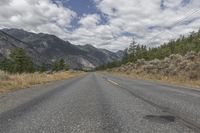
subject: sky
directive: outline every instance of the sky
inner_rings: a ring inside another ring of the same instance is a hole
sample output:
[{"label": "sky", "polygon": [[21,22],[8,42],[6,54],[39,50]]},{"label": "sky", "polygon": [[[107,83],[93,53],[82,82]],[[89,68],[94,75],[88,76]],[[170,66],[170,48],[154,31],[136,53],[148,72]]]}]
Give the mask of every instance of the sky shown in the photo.
[{"label": "sky", "polygon": [[122,50],[128,47],[133,39],[137,42],[143,45],[147,45],[149,47],[153,47],[158,46],[172,39],[176,39],[181,35],[187,35],[193,31],[197,31],[200,27],[200,4],[199,0],[0,0],[0,28],[17,28],[26,30],[32,32],[39,33],[41,32],[55,35],[67,41],[69,41],[73,44],[80,45],[90,44],[100,48],[104,48],[113,51]]}]

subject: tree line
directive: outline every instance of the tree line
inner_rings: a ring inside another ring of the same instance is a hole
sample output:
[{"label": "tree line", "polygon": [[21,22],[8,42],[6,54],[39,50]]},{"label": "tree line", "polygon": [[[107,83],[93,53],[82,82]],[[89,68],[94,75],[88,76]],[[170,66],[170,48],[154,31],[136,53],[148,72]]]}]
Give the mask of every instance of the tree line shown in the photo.
[{"label": "tree line", "polygon": [[172,54],[177,54],[184,55],[188,52],[193,51],[197,53],[200,52],[200,30],[197,32],[192,32],[189,36],[185,37],[186,36],[180,36],[178,39],[169,41],[168,43],[164,43],[164,44],[158,47],[151,48],[147,48],[147,46],[139,44],[133,40],[128,49],[125,50],[123,58],[121,61],[113,62],[97,67],[97,70],[103,70],[109,68],[118,67],[129,62],[135,62],[139,59],[151,60],[156,59],[164,59],[164,58],[169,56]]},{"label": "tree line", "polygon": [[27,56],[25,50],[21,48],[15,48],[17,49],[13,50],[9,56],[9,58],[4,58],[0,60],[0,70],[2,70],[11,73],[32,73],[37,71],[40,72],[44,72],[48,70],[55,71],[68,70],[69,68],[69,67],[62,58],[52,63],[50,67],[46,66],[48,65],[43,63],[41,66],[36,66],[33,62],[30,57]]}]

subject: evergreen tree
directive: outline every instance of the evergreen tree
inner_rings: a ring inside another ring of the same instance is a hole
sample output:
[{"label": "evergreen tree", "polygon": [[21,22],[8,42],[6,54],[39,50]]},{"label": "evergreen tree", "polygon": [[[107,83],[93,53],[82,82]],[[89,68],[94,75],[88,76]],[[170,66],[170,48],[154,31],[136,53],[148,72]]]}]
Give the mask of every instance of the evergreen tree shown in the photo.
[{"label": "evergreen tree", "polygon": [[0,62],[0,69],[4,71],[11,72],[12,70],[13,61],[12,63],[11,60],[4,58],[5,59],[1,59]]},{"label": "evergreen tree", "polygon": [[178,39],[169,41],[168,43],[164,43],[164,44],[158,47],[152,48],[147,49],[147,47],[142,45],[137,44],[133,39],[132,43],[131,43],[129,48],[126,50],[123,58],[122,61],[115,64],[115,62],[102,65],[97,68],[98,69],[102,70],[105,69],[115,66],[119,66],[123,64],[125,64],[129,62],[134,62],[138,60],[139,59],[152,60],[157,58],[158,59],[164,59],[164,58],[169,56],[172,54],[177,54],[184,55],[188,52],[193,51],[197,53],[200,52],[200,28],[199,31],[195,33],[196,32],[192,32],[188,37],[182,36],[181,35]]},{"label": "evergreen tree", "polygon": [[70,67],[66,64],[65,63],[64,59],[59,59],[61,60],[55,61],[52,65],[52,70],[55,71],[68,70],[69,68]]},{"label": "evergreen tree", "polygon": [[58,61],[54,61],[56,62],[53,62],[52,67],[53,72],[54,71],[58,71],[59,66]]},{"label": "evergreen tree", "polygon": [[64,70],[65,68],[65,63],[63,59],[60,59],[58,63],[58,70]]},{"label": "evergreen tree", "polygon": [[18,48],[13,51],[12,52],[10,56],[11,60],[13,63],[11,67],[12,67],[12,68],[11,72],[16,73],[30,72],[34,72],[35,71],[33,63],[29,57],[27,57],[25,52],[22,48]]}]

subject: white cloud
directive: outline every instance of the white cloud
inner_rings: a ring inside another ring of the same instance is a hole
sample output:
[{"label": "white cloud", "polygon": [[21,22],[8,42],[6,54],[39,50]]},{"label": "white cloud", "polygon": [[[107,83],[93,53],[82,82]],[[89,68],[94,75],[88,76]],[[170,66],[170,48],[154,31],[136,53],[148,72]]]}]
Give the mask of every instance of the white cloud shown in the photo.
[{"label": "white cloud", "polygon": [[[78,21],[79,27],[77,27],[71,31],[71,23],[74,17],[77,21],[77,16],[75,12],[63,6],[59,1],[55,4],[49,0],[0,0],[0,23],[1,27],[22,28],[29,31],[50,33],[70,41],[75,44],[81,45],[88,44],[88,43],[98,47],[113,50],[125,49],[131,41],[133,37],[140,43],[148,44],[149,47],[159,45],[163,42],[170,40],[168,39],[177,38],[181,34],[187,34],[193,30],[197,30],[200,26],[200,4],[199,0],[144,0],[146,1],[138,0],[94,0],[97,8],[102,14],[86,14],[79,18]],[[190,23],[176,22],[188,16],[183,22],[190,21]],[[105,18],[102,18],[102,15],[107,18],[107,22],[102,23]]]},{"label": "white cloud", "polygon": [[[76,39],[71,40],[73,43],[84,44],[89,43],[102,48],[107,48],[111,50],[115,50],[124,49],[129,45],[133,37],[141,44],[146,44],[150,47],[157,46],[165,42],[178,37],[182,34],[187,34],[192,31],[196,30],[200,27],[199,18],[200,16],[198,12],[195,12],[200,8],[200,3],[196,0],[191,1],[187,0],[187,4],[183,4],[186,0],[179,0],[175,1],[171,0],[144,0],[146,1],[136,0],[125,1],[123,0],[94,0],[98,9],[107,16],[108,22],[105,24],[100,24],[99,21],[100,21],[96,14],[86,16],[79,21],[84,23],[80,27],[73,32],[71,37]],[[182,21],[178,21],[185,19],[184,21],[189,20],[198,19],[186,25]],[[127,35],[123,33],[129,34]],[[184,17],[189,16],[186,18]]]},{"label": "white cloud", "polygon": [[10,0],[1,0],[0,3],[0,5],[5,5],[9,4]]},{"label": "white cloud", "polygon": [[[196,21],[187,25],[180,23],[176,23],[177,21],[182,19],[189,15],[185,20],[199,19],[200,15],[199,12],[194,12],[199,9],[200,5],[198,0],[189,1],[191,0],[176,0],[178,1],[170,0],[147,0],[143,1],[139,0],[133,0],[129,1],[119,0],[114,1],[112,0],[96,0],[97,6],[104,14],[108,15],[109,20],[108,24],[113,27],[117,27],[121,29],[121,33],[126,32],[132,34],[136,34],[135,39],[141,43],[148,42],[148,40],[157,40],[159,44],[170,39],[178,37],[181,34],[185,34],[189,32],[189,31],[198,30],[198,27],[200,27],[200,22]],[[164,11],[161,5],[162,3],[165,7]],[[187,2],[187,5],[182,6],[184,2]],[[160,33],[160,35],[156,35]]]},{"label": "white cloud", "polygon": [[12,28],[23,28],[26,30],[37,32],[42,32],[55,34],[61,36],[65,33],[64,30],[65,28],[70,27],[70,23],[73,18],[76,17],[76,13],[66,8],[61,5],[57,5],[53,3],[49,0],[13,0],[5,1],[7,0],[3,1],[0,1],[5,4],[0,4],[0,24],[3,29],[3,27]]},{"label": "white cloud", "polygon": [[82,26],[87,27],[95,27],[98,23],[99,25],[100,16],[96,14],[89,14],[91,15],[86,15],[81,18],[79,22]]}]

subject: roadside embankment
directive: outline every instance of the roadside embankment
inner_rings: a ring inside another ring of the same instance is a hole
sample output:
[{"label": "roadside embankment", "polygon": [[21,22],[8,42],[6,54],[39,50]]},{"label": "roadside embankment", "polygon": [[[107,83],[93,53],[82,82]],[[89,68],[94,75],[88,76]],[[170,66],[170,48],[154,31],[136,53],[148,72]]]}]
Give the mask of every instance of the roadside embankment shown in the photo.
[{"label": "roadside embankment", "polygon": [[9,74],[2,71],[0,71],[0,94],[3,93],[4,93],[17,90],[23,88],[27,88],[31,86],[36,84],[40,84],[49,82],[58,80],[62,80],[70,78],[77,76],[83,75],[85,73],[83,72],[78,71],[74,72],[67,72],[69,71],[63,72],[56,72],[51,74],[43,73],[36,73],[26,74],[28,73],[20,74]]},{"label": "roadside embankment", "polygon": [[174,54],[162,60],[155,59],[151,61],[146,61],[143,59],[138,60],[134,63],[131,63],[131,62],[121,66],[121,67],[110,69],[107,71],[109,72],[120,75],[126,75],[137,78],[156,80],[184,85],[191,85],[195,87],[200,87],[200,53],[189,52],[185,56],[177,55],[179,54]]}]

